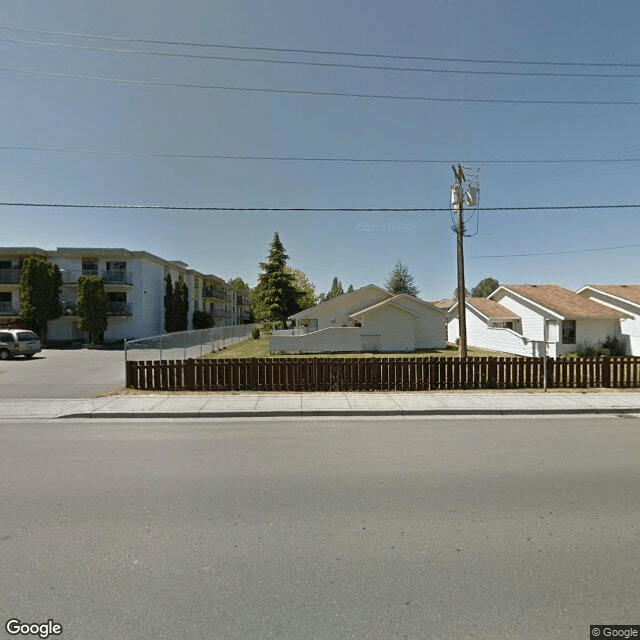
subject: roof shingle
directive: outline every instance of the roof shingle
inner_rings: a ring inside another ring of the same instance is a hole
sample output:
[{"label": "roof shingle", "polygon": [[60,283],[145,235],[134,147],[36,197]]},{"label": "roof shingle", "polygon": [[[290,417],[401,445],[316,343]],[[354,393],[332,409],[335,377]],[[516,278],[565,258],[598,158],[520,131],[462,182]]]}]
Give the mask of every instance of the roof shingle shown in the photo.
[{"label": "roof shingle", "polygon": [[582,296],[572,291],[556,285],[546,284],[548,285],[504,285],[504,287],[550,310],[567,319],[592,318],[624,318],[626,315]]}]

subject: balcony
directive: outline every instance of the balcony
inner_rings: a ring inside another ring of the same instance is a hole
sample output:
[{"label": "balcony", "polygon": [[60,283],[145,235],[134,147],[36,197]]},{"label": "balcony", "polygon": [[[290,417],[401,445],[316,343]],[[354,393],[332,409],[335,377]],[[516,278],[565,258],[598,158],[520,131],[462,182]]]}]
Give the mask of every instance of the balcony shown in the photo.
[{"label": "balcony", "polygon": [[20,280],[20,269],[0,269],[0,284],[18,284]]},{"label": "balcony", "polygon": [[100,277],[105,285],[132,285],[132,276],[131,272],[123,270],[109,270],[103,271],[85,269],[81,270],[61,270],[63,284],[77,284],[80,276],[95,276]]},{"label": "balcony", "polygon": [[203,290],[203,298],[214,298],[226,301],[230,300],[230,296],[220,289],[216,289],[212,287],[205,287]]},{"label": "balcony", "polygon": [[233,314],[229,311],[222,310],[218,309],[214,309],[214,310],[209,312],[209,316],[210,315],[215,318],[231,318]]},{"label": "balcony", "polygon": [[0,302],[0,315],[5,316],[18,316],[19,314],[18,309],[14,308],[11,302]]},{"label": "balcony", "polygon": [[131,303],[111,302],[107,302],[107,316],[132,316],[132,307]]},{"label": "balcony", "polygon": [[101,276],[104,284],[115,284],[132,285],[132,276],[131,272],[123,270],[107,270],[102,272]]}]

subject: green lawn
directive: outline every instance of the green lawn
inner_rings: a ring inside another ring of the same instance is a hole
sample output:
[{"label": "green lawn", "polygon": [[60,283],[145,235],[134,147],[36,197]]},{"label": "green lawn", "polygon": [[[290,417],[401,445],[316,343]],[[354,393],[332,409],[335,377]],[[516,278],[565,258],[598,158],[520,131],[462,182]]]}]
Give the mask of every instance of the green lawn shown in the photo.
[{"label": "green lawn", "polygon": [[[445,349],[431,350],[418,350],[412,353],[338,353],[316,354],[278,354],[269,352],[268,337],[262,337],[257,340],[248,340],[231,346],[223,350],[202,357],[211,359],[224,358],[250,358],[289,357],[316,357],[339,358],[374,357],[414,357],[418,356],[429,357],[458,357],[458,347],[449,346]],[[468,352],[469,357],[505,356],[506,354],[469,347]]]}]

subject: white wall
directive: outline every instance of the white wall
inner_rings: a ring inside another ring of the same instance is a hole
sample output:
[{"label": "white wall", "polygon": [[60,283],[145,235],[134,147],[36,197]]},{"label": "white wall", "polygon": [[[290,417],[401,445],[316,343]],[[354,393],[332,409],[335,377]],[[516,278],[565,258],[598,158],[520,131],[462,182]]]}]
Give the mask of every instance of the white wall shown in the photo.
[{"label": "white wall", "polygon": [[394,306],[385,306],[368,313],[362,318],[362,334],[381,335],[380,350],[386,352],[411,352],[415,350],[414,316]]},{"label": "white wall", "polygon": [[378,303],[390,297],[392,294],[387,294],[372,288],[357,290],[350,294],[345,294],[328,302],[320,304],[305,311],[305,318],[318,319],[318,330],[330,327],[341,327],[347,324],[348,316],[356,312]]},{"label": "white wall", "polygon": [[626,319],[621,319],[620,332],[627,345],[627,353],[630,355],[640,355],[640,308],[636,305],[619,300],[599,291],[586,290],[580,293],[580,294],[599,303],[627,314],[633,317]]},{"label": "white wall", "polygon": [[271,335],[269,339],[269,347],[272,352],[297,353],[348,352],[362,352],[361,327],[334,327],[324,329],[304,335],[293,336]]}]

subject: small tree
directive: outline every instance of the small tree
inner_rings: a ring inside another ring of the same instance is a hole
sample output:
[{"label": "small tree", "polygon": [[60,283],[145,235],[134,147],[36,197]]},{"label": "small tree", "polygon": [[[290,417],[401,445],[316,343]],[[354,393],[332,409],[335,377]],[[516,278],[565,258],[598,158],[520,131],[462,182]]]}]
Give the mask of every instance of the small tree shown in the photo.
[{"label": "small tree", "polygon": [[102,279],[97,276],[80,276],[78,283],[78,293],[77,302],[78,328],[89,333],[90,344],[94,345],[98,342],[101,335],[106,329],[108,324],[107,315],[107,299]]},{"label": "small tree", "polygon": [[332,299],[344,294],[342,283],[338,280],[337,276],[333,278],[331,287],[327,297],[327,299]]},{"label": "small tree", "polygon": [[487,277],[482,280],[474,287],[472,288],[470,293],[471,297],[486,298],[497,289],[500,285],[497,279],[491,277]]},{"label": "small tree", "polygon": [[413,296],[418,296],[419,290],[415,285],[414,278],[410,273],[407,266],[397,260],[386,282],[385,286],[388,291],[394,294],[406,293]]},{"label": "small tree", "polygon": [[294,276],[294,285],[298,292],[297,303],[299,310],[303,310],[315,306],[317,298],[314,285],[310,282],[305,274],[301,271],[287,266],[286,270]]},{"label": "small tree", "polygon": [[347,290],[347,293],[350,293],[354,291],[354,288],[352,284],[350,284]]},{"label": "small tree", "polygon": [[36,256],[29,256],[24,259],[20,273],[19,316],[31,330],[35,331],[40,336],[42,343],[46,343],[47,322],[61,316],[60,301],[60,288],[62,284],[62,276],[58,266]]},{"label": "small tree", "polygon": [[174,291],[171,276],[168,272],[165,278],[164,314],[164,326],[165,332],[172,332],[176,330],[174,328],[175,324],[175,308]]},{"label": "small tree", "polygon": [[174,304],[174,318],[173,331],[184,331],[188,329],[189,294],[188,288],[185,282],[180,280],[175,283],[173,292]]}]

